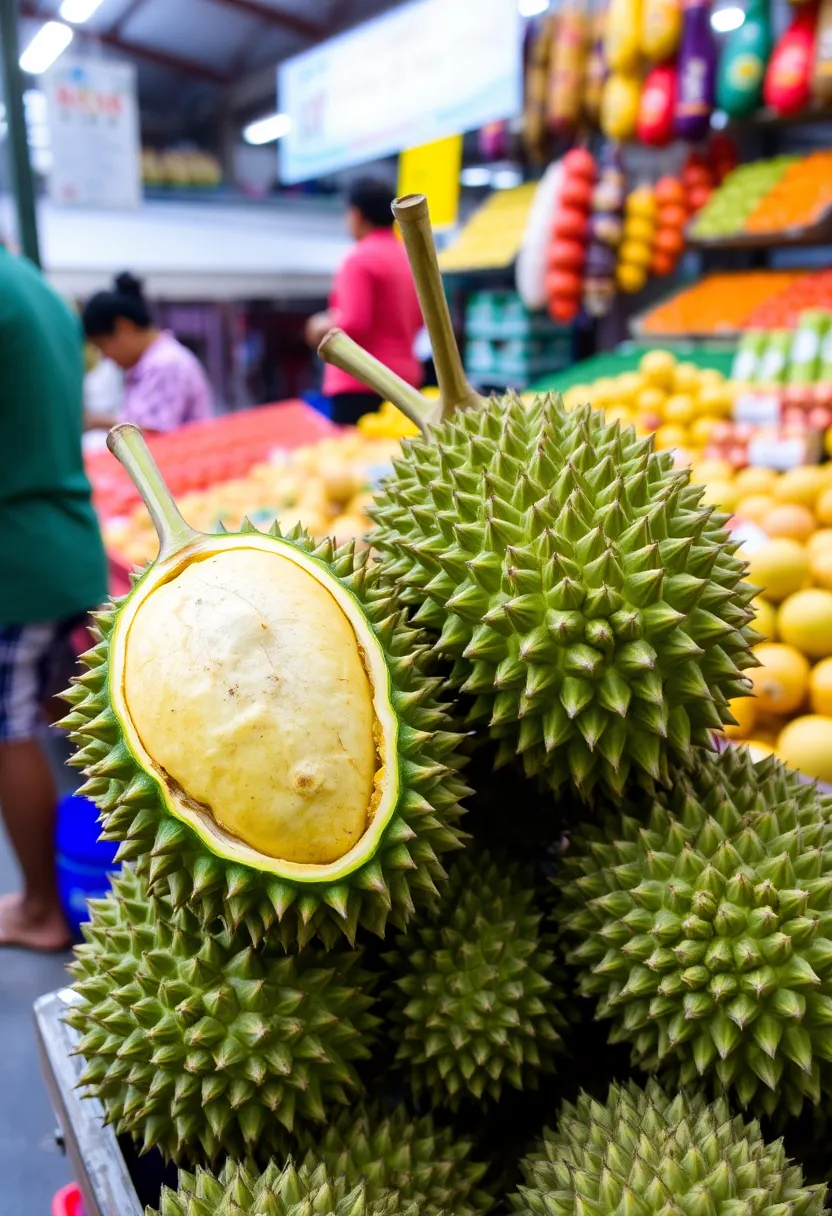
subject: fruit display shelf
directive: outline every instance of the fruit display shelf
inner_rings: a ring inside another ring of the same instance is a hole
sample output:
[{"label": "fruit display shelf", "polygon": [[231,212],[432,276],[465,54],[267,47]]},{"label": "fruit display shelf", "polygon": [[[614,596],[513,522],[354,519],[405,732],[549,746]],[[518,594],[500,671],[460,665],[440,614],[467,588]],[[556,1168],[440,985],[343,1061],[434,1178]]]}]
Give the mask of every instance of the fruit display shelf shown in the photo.
[{"label": "fruit display shelf", "polygon": [[[171,433],[151,438],[149,446],[160,468],[179,493],[206,488],[218,482],[244,475],[256,463],[265,459],[275,449],[291,450],[337,433],[338,428],[303,401],[294,400],[224,415],[209,421],[191,424]],[[93,487],[94,502],[100,515],[106,519],[125,515],[140,502],[139,495],[119,464],[107,450],[87,456],[86,468]]]},{"label": "fruit display shelf", "polygon": [[686,240],[689,248],[702,250],[731,249],[759,249],[792,246],[814,246],[832,243],[832,204],[813,223],[792,225],[779,230],[754,232],[740,231],[722,236],[697,236],[695,230],[689,227],[686,233]]}]

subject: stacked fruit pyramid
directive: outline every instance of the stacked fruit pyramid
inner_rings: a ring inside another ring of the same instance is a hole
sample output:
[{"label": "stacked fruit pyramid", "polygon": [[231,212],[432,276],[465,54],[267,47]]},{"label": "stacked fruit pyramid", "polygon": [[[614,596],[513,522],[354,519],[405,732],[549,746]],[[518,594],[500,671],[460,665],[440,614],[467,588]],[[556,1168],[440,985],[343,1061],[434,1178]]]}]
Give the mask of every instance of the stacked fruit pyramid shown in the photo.
[{"label": "stacked fruit pyramid", "polygon": [[[83,1082],[120,1133],[180,1164],[179,1186],[160,1197],[163,1216],[301,1216],[518,1212],[536,1216],[783,1216],[822,1211],[825,1191],[789,1161],[771,1126],[828,1102],[832,1087],[832,804],[772,758],[755,765],[744,750],[710,751],[711,732],[725,724],[751,664],[753,592],[719,515],[669,456],[589,407],[566,412],[557,398],[481,400],[466,383],[452,340],[423,198],[395,204],[433,340],[443,400],[430,404],[336,331],[321,350],[396,404],[420,426],[372,507],[378,558],[292,531],[195,534],[178,513],[134,428],[116,428],[111,446],[135,477],[160,533],[160,553],[126,598],[98,615],[99,639],[67,697],[87,788],[129,866],[94,913],[73,967],[77,1000],[68,1015],[86,1064]],[[623,1052],[584,1051],[578,1041],[593,1013]]]}]

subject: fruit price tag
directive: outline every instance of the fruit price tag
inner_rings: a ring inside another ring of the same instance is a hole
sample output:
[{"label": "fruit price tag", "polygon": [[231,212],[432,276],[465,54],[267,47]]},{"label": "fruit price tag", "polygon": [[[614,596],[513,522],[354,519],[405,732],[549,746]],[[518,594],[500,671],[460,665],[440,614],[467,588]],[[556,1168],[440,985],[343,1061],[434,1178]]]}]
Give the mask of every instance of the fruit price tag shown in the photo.
[{"label": "fruit price tag", "polygon": [[767,435],[755,438],[749,443],[748,458],[750,466],[762,467],[783,471],[813,462],[812,449],[818,446],[810,442],[810,437],[786,437],[778,435]]},{"label": "fruit price tag", "polygon": [[733,417],[736,422],[744,422],[759,425],[769,425],[779,423],[781,415],[781,404],[779,394],[774,393],[746,392],[738,395],[735,399],[733,409]]}]

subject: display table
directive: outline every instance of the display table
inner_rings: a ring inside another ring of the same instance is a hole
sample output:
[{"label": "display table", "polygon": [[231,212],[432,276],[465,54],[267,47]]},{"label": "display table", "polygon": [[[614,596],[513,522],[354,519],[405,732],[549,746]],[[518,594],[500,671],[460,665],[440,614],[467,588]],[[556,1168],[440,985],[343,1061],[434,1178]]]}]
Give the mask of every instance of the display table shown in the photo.
[{"label": "display table", "polygon": [[61,1020],[72,1000],[71,990],[65,989],[40,997],[34,1005],[34,1018],[43,1072],[50,1099],[84,1203],[85,1216],[143,1216],[143,1211],[113,1129],[104,1125],[104,1111],[98,1099],[83,1098],[77,1085],[85,1066],[83,1058],[72,1055],[80,1036]]}]

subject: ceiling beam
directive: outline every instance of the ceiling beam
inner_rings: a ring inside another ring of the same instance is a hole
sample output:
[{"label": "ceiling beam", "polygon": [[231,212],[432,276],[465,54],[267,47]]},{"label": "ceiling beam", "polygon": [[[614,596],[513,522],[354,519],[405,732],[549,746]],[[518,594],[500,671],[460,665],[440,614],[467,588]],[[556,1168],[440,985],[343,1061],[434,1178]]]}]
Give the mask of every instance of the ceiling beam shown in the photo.
[{"label": "ceiling beam", "polygon": [[[190,59],[168,53],[125,38],[117,34],[75,26],[73,31],[77,37],[85,41],[97,42],[129,57],[143,60],[165,67],[178,73],[195,77],[220,85],[230,84],[230,76],[217,71],[209,66]],[[29,0],[24,0],[19,9],[21,16],[35,19],[44,20],[43,16]]]},{"label": "ceiling beam", "polygon": [[326,30],[321,26],[293,13],[267,5],[257,0],[214,0],[214,2],[257,18],[274,26],[283,28],[311,41],[321,41],[326,35]]}]

